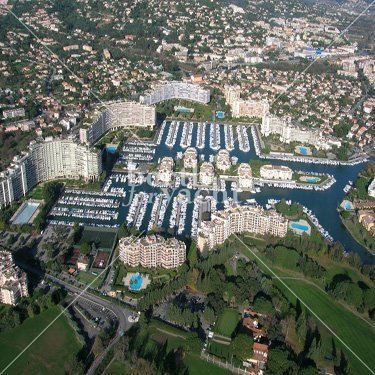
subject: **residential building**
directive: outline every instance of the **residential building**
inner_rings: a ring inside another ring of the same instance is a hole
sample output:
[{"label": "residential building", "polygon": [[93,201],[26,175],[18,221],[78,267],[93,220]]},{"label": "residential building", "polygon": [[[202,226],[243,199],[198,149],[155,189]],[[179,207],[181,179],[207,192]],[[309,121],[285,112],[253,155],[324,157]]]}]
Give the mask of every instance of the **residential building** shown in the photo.
[{"label": "residential building", "polygon": [[362,225],[371,235],[375,237],[375,212],[370,210],[359,210],[357,213],[358,219],[359,221]]},{"label": "residential building", "polygon": [[375,198],[375,178],[373,178],[373,179],[369,186],[368,187],[368,195],[374,198]]},{"label": "residential building", "polygon": [[6,119],[10,119],[18,117],[24,117],[25,115],[25,109],[23,108],[15,108],[13,109],[3,110],[3,118]]},{"label": "residential building", "polygon": [[240,189],[244,189],[249,190],[253,189],[253,185],[252,170],[250,165],[246,163],[241,163],[238,168],[238,186]]},{"label": "residential building", "polygon": [[158,183],[162,183],[163,184],[168,185],[172,182],[174,163],[174,161],[172,157],[163,157],[159,165],[156,178]]},{"label": "residential building", "polygon": [[174,99],[180,99],[199,102],[199,103],[206,104],[210,102],[210,90],[205,89],[198,85],[184,82],[170,81],[172,82],[164,82],[157,86],[151,91],[140,97],[140,102],[146,104],[150,105],[158,103],[165,100]]},{"label": "residential building", "polygon": [[268,165],[268,164],[260,167],[260,174],[261,178],[270,180],[271,179],[288,180],[292,180],[293,175],[293,171],[291,168],[284,166],[272,165]]},{"label": "residential building", "polygon": [[101,152],[79,144],[71,137],[64,139],[56,139],[49,137],[44,140],[32,141],[29,146],[29,150],[22,155],[16,156],[10,166],[4,171],[0,173],[0,205],[5,205],[19,199],[27,194],[34,186],[40,182],[58,178],[64,178],[77,179],[82,178],[88,181],[98,179],[102,171],[102,157]]},{"label": "residential building", "polygon": [[127,101],[129,102],[123,102],[108,104],[101,112],[95,111],[92,116],[93,120],[91,125],[85,126],[80,129],[80,143],[93,144],[107,132],[120,129],[139,128],[153,129],[156,121],[156,111],[154,106],[145,105],[135,102]]},{"label": "residential building", "polygon": [[6,251],[0,251],[0,303],[12,305],[16,305],[22,297],[28,297],[27,277],[26,273],[22,271],[19,267],[14,264],[13,257],[11,253]]},{"label": "residential building", "polygon": [[286,235],[288,227],[288,220],[274,210],[268,211],[264,210],[261,206],[245,206],[233,205],[233,206],[213,214],[210,221],[203,221],[199,230],[197,240],[198,247],[202,252],[206,247],[210,250],[216,246],[222,244],[231,234],[238,233],[249,232],[263,235],[268,234],[275,236],[282,237]]},{"label": "residential building", "polygon": [[129,237],[121,238],[119,242],[119,258],[123,263],[132,267],[137,267],[140,266],[149,268],[160,267],[169,269],[178,267],[186,261],[186,247],[185,243],[174,238],[165,239],[158,235],[149,235],[140,239],[133,236]]},{"label": "residential building", "polygon": [[195,169],[197,166],[197,150],[193,147],[188,147],[185,152],[184,155],[184,168],[187,169]]},{"label": "residential building", "polygon": [[241,90],[240,86],[226,86],[224,91],[226,102],[231,106],[232,116],[237,118],[240,117],[257,117],[261,118],[268,112],[269,108],[268,102],[265,100],[241,99]]},{"label": "residential building", "polygon": [[214,181],[214,166],[209,162],[203,162],[200,168],[199,175],[199,180],[201,184],[208,186],[208,185],[212,185]]},{"label": "residential building", "polygon": [[269,115],[271,114],[267,114],[262,118],[261,131],[262,135],[267,136],[272,134],[276,134],[280,135],[280,141],[284,143],[296,142],[305,144],[309,144],[313,145],[319,149],[324,148],[328,149],[330,147],[322,136],[320,131],[314,129],[310,129],[297,126],[291,124],[290,119],[281,118],[274,116]]},{"label": "residential building", "polygon": [[230,168],[231,164],[230,159],[230,155],[229,151],[225,149],[220,149],[222,150],[219,150],[216,156],[216,164],[217,168],[221,171],[226,171]]}]

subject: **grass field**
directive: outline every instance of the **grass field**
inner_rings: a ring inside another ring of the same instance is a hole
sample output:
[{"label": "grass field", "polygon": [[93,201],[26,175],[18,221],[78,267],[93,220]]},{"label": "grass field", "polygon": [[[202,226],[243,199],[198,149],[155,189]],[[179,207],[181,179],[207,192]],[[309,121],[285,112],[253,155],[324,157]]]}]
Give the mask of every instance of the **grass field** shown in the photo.
[{"label": "grass field", "polygon": [[228,375],[232,373],[211,363],[207,362],[203,360],[197,355],[189,353],[185,356],[184,361],[188,367],[189,371],[189,375],[199,375],[203,374],[208,375]]},{"label": "grass field", "polygon": [[83,283],[88,284],[90,284],[92,281],[91,288],[98,288],[101,283],[103,278],[99,277],[93,282],[93,281],[97,276],[94,275],[89,272],[81,271],[80,270],[77,276],[77,279]]},{"label": "grass field", "polygon": [[104,374],[109,375],[121,375],[126,374],[131,372],[131,369],[128,363],[122,362],[114,359],[109,365],[104,372]]},{"label": "grass field", "polygon": [[235,329],[240,318],[238,311],[231,309],[225,309],[223,313],[220,316],[216,324],[215,331],[217,334],[222,335],[227,337],[231,337],[232,334]]},{"label": "grass field", "polygon": [[116,236],[116,232],[114,231],[109,231],[99,230],[95,228],[91,228],[85,227],[80,241],[79,242],[80,245],[84,243],[90,243],[93,241],[95,241],[97,247],[100,248],[107,249],[111,249],[113,245],[114,240]]},{"label": "grass field", "polygon": [[[80,349],[81,345],[78,340],[73,329],[70,325],[66,317],[62,315],[46,331],[6,372],[8,374],[44,374],[50,373],[63,374],[65,365],[73,359]],[[1,350],[0,363],[0,372],[60,313],[59,307],[53,307],[33,318],[27,319],[22,325],[0,335],[0,346]]]},{"label": "grass field", "polygon": [[[375,369],[375,346],[371,343],[375,342],[375,332],[374,328],[371,324],[355,314],[339,303],[334,300],[314,283],[304,279],[303,275],[289,272],[291,271],[277,269],[266,259],[261,254],[257,254],[267,265],[271,267],[278,276],[287,277],[283,279],[284,283],[319,316],[319,318],[333,330],[337,336],[341,338],[345,344],[365,362],[370,368]],[[356,374],[370,374],[371,372],[346,348],[337,339],[337,348],[342,348],[350,361],[352,372]],[[296,303],[296,297],[279,281],[275,281],[280,288],[292,303]],[[251,258],[255,258],[249,250],[243,248],[242,251]],[[257,261],[260,267],[264,272],[273,276],[262,264]],[[296,277],[298,274],[300,279],[290,279],[290,277]]]}]

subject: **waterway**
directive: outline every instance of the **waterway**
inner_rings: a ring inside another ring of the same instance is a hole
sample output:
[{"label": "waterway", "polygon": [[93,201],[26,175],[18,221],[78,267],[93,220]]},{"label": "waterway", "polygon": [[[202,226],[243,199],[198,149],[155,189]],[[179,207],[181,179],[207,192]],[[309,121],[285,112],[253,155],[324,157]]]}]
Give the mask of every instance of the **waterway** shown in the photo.
[{"label": "waterway", "polygon": [[[286,165],[295,170],[332,174],[337,181],[330,189],[323,191],[275,188],[271,187],[263,187],[259,194],[242,193],[238,195],[240,200],[254,198],[260,205],[265,205],[268,199],[285,199],[300,203],[313,211],[322,226],[328,231],[335,241],[341,242],[347,251],[353,251],[357,253],[364,263],[375,263],[375,257],[359,244],[354,239],[342,224],[337,209],[345,195],[343,188],[350,181],[355,181],[358,174],[363,168],[363,164],[351,166],[337,166],[301,163],[295,162],[273,160],[269,163],[280,165]],[[127,193],[119,209],[118,220],[111,225],[121,225],[125,220],[134,193],[142,191],[151,193],[140,229],[147,230],[151,215],[151,210],[155,197],[162,189],[156,188],[146,183],[136,186],[114,181],[112,187],[123,187]],[[160,143],[155,149],[154,162],[165,156],[170,156],[175,159],[178,152],[186,150],[180,146],[180,142],[182,134],[182,124],[178,126],[176,142],[173,147],[168,147],[166,143],[169,127],[167,123]],[[170,198],[163,222],[162,229],[172,232],[168,228],[173,198],[182,189],[191,195],[187,209],[187,219],[183,235],[189,236],[191,229],[191,220],[193,209],[193,202],[195,191],[182,187],[177,189],[169,190]],[[234,133],[235,140],[234,144],[235,149],[229,154],[238,158],[238,163],[245,162],[258,158],[255,152],[250,130],[248,133],[250,144],[250,152],[243,152],[239,150],[236,130]],[[203,153],[205,161],[209,161],[209,155],[215,155],[216,151],[210,149],[210,125],[206,126],[205,148],[198,151],[199,158]],[[225,193],[219,192],[215,197],[218,202],[218,209],[222,208],[224,195],[232,198],[233,192],[228,188]],[[191,146],[196,147],[198,124],[194,122]],[[225,147],[224,127],[220,125],[220,141],[221,149]],[[96,223],[83,220],[85,224],[91,225]]]}]

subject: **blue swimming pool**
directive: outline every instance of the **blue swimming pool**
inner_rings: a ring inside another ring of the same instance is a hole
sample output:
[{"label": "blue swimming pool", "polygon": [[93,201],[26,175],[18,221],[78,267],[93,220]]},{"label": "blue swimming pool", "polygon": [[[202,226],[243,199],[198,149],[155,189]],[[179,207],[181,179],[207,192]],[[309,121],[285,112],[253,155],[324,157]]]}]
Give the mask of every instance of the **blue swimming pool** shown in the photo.
[{"label": "blue swimming pool", "polygon": [[141,275],[138,272],[131,277],[129,288],[131,290],[139,290],[141,287],[143,279]]},{"label": "blue swimming pool", "polygon": [[289,225],[294,229],[297,229],[302,231],[307,232],[309,231],[309,227],[305,225],[298,223],[294,222]]},{"label": "blue swimming pool", "polygon": [[308,153],[306,148],[304,147],[300,147],[299,150],[301,155],[307,155],[307,153]]},{"label": "blue swimming pool", "polygon": [[20,224],[20,225],[28,223],[40,205],[40,203],[32,202],[26,202],[25,201],[24,206],[20,212],[17,215],[13,222],[13,224]]},{"label": "blue swimming pool", "polygon": [[106,149],[107,152],[111,154],[114,154],[116,152],[117,148],[116,146],[107,146]]},{"label": "blue swimming pool", "polygon": [[320,180],[319,178],[311,177],[312,178],[307,178],[306,181],[310,183],[315,183],[319,181]]}]

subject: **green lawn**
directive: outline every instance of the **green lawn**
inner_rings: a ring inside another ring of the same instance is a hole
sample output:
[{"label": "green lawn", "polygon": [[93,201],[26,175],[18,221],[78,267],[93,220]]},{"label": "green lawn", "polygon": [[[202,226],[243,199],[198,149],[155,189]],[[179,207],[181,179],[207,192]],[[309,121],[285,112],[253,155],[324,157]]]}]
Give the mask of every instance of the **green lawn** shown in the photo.
[{"label": "green lawn", "polygon": [[232,334],[235,329],[240,318],[238,311],[231,309],[225,309],[223,313],[220,316],[216,324],[215,331],[217,333],[224,336],[231,337]]},{"label": "green lawn", "polygon": [[201,359],[199,355],[189,353],[185,356],[184,361],[188,367],[189,371],[189,375],[203,375],[201,374],[210,375],[228,375],[232,373],[211,363],[205,361],[205,360]]},{"label": "green lawn", "polygon": [[[45,374],[49,373],[60,374],[64,374],[64,366],[72,360],[81,348],[80,344],[73,329],[70,325],[67,317],[62,315],[21,355],[7,371],[7,374]],[[1,350],[0,363],[0,371],[4,369],[40,332],[47,327],[50,322],[60,313],[59,307],[53,307],[33,318],[27,319],[22,325],[15,328],[10,331],[0,334],[0,346]]]},{"label": "green lawn", "polygon": [[[318,287],[320,281],[309,282],[309,280],[305,280],[302,274],[284,269],[276,269],[274,265],[261,254],[257,254],[279,277],[299,277],[299,280],[286,278],[283,279],[284,283],[303,301],[318,315],[320,319],[332,329],[349,347],[356,354],[371,368],[375,369],[375,346],[371,343],[375,342],[375,331],[373,327],[358,316],[336,301]],[[352,372],[356,374],[368,374],[370,373],[362,363],[346,348],[335,339],[338,348],[342,348],[349,358]],[[263,272],[273,276],[254,256],[251,252],[242,245],[241,250],[252,259],[256,260]],[[277,279],[275,282],[293,304],[297,300]],[[332,266],[340,269],[335,262]],[[331,265],[326,264],[326,269]]]},{"label": "green lawn", "polygon": [[79,242],[80,245],[84,243],[90,243],[94,241],[95,241],[97,248],[111,249],[113,245],[114,240],[116,236],[116,231],[110,231],[102,230],[95,228],[91,228],[85,227],[80,241]]},{"label": "green lawn", "polygon": [[[375,341],[375,330],[367,323],[337,303],[329,296],[319,289],[300,280],[295,280],[285,279],[284,281],[290,289],[316,313],[322,321],[330,327],[349,347],[356,354],[371,368],[375,369],[375,347],[373,344]],[[337,346],[342,348],[350,358],[351,366],[353,373],[364,374],[370,373],[358,359],[336,339]],[[288,296],[290,300],[295,302],[295,297],[288,292],[285,287],[276,282]]]},{"label": "green lawn", "polygon": [[117,361],[119,360],[114,359],[107,368],[104,372],[104,374],[109,375],[122,375],[128,373],[130,373],[131,369],[131,367],[128,363]]},{"label": "green lawn", "polygon": [[[95,279],[98,276],[91,274],[93,273],[83,271],[79,271],[78,276],[77,274],[77,279],[81,282],[86,284],[90,284],[92,282],[91,286],[89,287],[94,288],[98,288],[102,281],[102,277],[98,277],[96,280]],[[93,279],[95,281],[93,283]]]}]

